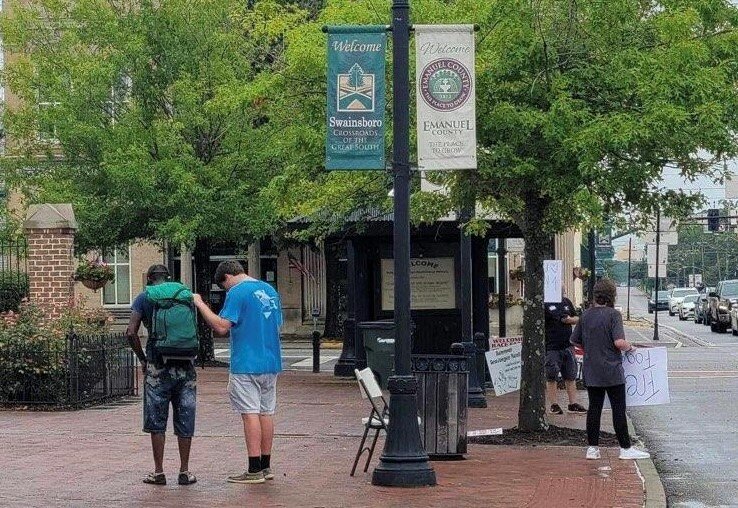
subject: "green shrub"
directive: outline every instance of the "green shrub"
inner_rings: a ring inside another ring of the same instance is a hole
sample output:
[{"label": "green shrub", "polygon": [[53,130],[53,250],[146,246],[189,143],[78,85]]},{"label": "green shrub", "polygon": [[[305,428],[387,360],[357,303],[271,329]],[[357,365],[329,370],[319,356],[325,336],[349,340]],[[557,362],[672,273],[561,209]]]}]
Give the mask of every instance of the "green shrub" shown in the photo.
[{"label": "green shrub", "polygon": [[0,271],[0,313],[10,311],[18,311],[20,304],[23,299],[27,297],[29,290],[29,286],[28,277],[26,273],[8,270]]},{"label": "green shrub", "polygon": [[87,351],[69,352],[67,334],[71,328],[80,333],[108,333],[108,323],[104,311],[79,307],[67,309],[60,319],[52,320],[46,319],[40,309],[31,304],[23,304],[18,313],[10,311],[0,315],[0,400],[7,403],[40,402],[50,404],[66,404],[69,400],[70,361],[74,361],[79,365],[86,365],[93,360]]}]

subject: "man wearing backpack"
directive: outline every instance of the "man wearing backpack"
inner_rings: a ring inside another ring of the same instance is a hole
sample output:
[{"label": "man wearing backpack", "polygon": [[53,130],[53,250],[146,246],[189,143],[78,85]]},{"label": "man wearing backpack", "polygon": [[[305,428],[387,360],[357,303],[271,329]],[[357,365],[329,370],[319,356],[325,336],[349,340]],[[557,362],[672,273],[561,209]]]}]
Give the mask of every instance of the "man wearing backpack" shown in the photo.
[{"label": "man wearing backpack", "polygon": [[248,276],[239,261],[222,261],[215,272],[215,282],[227,292],[222,312],[218,316],[207,306],[199,295],[195,295],[195,304],[205,320],[217,335],[224,336],[231,333],[231,358],[228,391],[232,408],[241,414],[244,430],[248,459],[247,469],[242,473],[227,477],[227,481],[234,483],[263,483],[274,478],[270,463],[274,429],[273,417],[276,405],[276,385],[278,373],[282,371],[280,340],[280,328],[282,324],[282,315],[279,295],[273,287],[266,283]]},{"label": "man wearing backpack", "polygon": [[[185,286],[177,282],[170,282],[169,270],[164,265],[152,265],[147,272],[147,288],[133,301],[131,318],[126,332],[130,345],[141,362],[144,375],[143,392],[144,432],[150,433],[154,459],[155,470],[143,479],[144,484],[166,485],[166,479],[163,469],[165,438],[170,402],[173,410],[173,424],[178,443],[180,458],[179,485],[190,485],[198,480],[189,470],[189,457],[195,425],[196,397],[196,374],[194,363],[198,349],[196,326],[196,314],[191,291]],[[149,333],[144,354],[138,332],[142,322]]]}]

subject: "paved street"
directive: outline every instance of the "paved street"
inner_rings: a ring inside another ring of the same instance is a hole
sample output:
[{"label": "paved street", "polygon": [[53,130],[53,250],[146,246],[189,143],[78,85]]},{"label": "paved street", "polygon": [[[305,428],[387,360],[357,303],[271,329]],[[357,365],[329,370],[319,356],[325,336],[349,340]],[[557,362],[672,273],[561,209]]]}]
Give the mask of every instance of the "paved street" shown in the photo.
[{"label": "paved street", "polygon": [[[197,428],[190,465],[199,482],[184,488],[173,482],[177,466],[175,441],[170,434],[166,443],[165,468],[170,483],[162,487],[141,484],[140,478],[151,468],[149,437],[142,433],[140,399],[74,412],[0,411],[0,446],[3,450],[3,472],[0,487],[0,507],[179,507],[183,506],[382,507],[458,507],[635,508],[643,507],[644,487],[638,463],[618,460],[616,448],[604,448],[601,460],[585,460],[583,447],[555,446],[498,446],[470,445],[466,460],[433,462],[439,485],[433,488],[399,489],[373,487],[369,481],[384,444],[381,439],[369,473],[359,470],[354,477],[348,476],[362,432],[361,417],[369,413],[369,403],[361,398],[355,379],[336,379],[332,375],[290,371],[280,377],[273,465],[277,478],[263,485],[226,484],[225,477],[243,468],[245,457],[240,419],[230,410],[225,394],[228,375],[225,368],[198,369]],[[490,408],[469,410],[468,430],[515,426],[518,405],[517,392],[500,397],[489,397]],[[583,428],[585,417],[567,414],[551,418],[556,425]]]},{"label": "paved street", "polygon": [[[738,391],[738,340],[731,334],[712,333],[708,327],[689,321],[682,322],[676,317],[669,317],[667,312],[660,312],[659,318],[662,334],[667,338],[678,340],[677,347],[669,350],[671,405],[634,409],[629,412],[639,432],[654,455],[654,461],[663,480],[670,507],[738,506],[738,433],[735,426],[738,421],[738,407],[735,402]],[[647,314],[647,300],[643,294],[634,289],[631,298],[631,318],[653,319],[653,315]],[[629,329],[630,334],[652,335],[652,329]],[[625,288],[620,288],[618,305],[626,306]]]}]

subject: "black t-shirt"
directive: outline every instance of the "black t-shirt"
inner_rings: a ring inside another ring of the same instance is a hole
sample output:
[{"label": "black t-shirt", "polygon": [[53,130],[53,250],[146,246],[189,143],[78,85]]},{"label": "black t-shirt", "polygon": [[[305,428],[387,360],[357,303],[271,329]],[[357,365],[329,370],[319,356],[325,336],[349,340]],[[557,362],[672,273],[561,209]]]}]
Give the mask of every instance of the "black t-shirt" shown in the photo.
[{"label": "black t-shirt", "polygon": [[566,317],[570,317],[575,315],[575,311],[573,303],[568,298],[562,298],[562,302],[558,303],[544,303],[545,317],[546,343],[546,350],[563,350],[570,346],[570,339],[572,331],[572,326],[564,323],[561,320]]}]

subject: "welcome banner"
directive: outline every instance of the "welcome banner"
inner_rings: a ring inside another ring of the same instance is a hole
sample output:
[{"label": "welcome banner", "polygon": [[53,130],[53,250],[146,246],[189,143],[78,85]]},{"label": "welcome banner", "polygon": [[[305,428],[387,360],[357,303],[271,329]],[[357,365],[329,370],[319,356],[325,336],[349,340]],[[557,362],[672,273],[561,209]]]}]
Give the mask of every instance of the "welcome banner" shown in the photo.
[{"label": "welcome banner", "polygon": [[385,73],[386,27],[378,26],[351,26],[329,27],[328,50],[327,138],[326,149],[326,169],[331,170],[348,170],[385,169]]},{"label": "welcome banner", "polygon": [[474,25],[414,25],[416,36],[418,170],[456,170],[477,168],[476,143],[475,76],[474,62],[475,58]]}]

